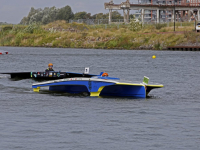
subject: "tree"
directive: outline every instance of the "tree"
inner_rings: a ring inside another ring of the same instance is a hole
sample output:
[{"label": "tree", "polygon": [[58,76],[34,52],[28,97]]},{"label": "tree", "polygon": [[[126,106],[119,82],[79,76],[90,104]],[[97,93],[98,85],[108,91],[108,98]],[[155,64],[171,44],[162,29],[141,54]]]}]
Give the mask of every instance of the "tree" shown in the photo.
[{"label": "tree", "polygon": [[68,21],[69,19],[73,19],[74,15],[72,11],[70,6],[66,6],[62,8],[58,9],[57,10],[55,6],[51,7],[45,7],[44,9],[38,8],[40,9],[36,9],[33,7],[31,7],[31,9],[27,17],[24,17],[20,22],[20,24],[32,24],[34,22],[43,22],[41,23],[45,24],[58,20],[64,20]]},{"label": "tree", "polygon": [[51,17],[48,15],[44,15],[42,19],[42,24],[47,24],[51,22]]},{"label": "tree", "polygon": [[86,19],[92,19],[91,14],[92,13],[87,13],[86,15]]},{"label": "tree", "polygon": [[36,16],[33,15],[35,15],[41,11],[42,11],[41,7],[40,9],[34,9],[34,7],[31,7],[31,9],[27,17],[23,17],[23,18],[20,22],[20,24],[29,24],[31,20],[31,22],[32,22],[38,19]]},{"label": "tree", "polygon": [[88,14],[84,11],[85,12],[79,12],[74,14],[74,20],[82,19],[86,19],[86,14]]},{"label": "tree", "polygon": [[97,19],[108,19],[109,18],[109,14],[107,13],[108,14],[99,13],[94,15],[93,14],[92,18]]},{"label": "tree", "polygon": [[123,19],[123,16],[117,11],[113,11],[112,14],[112,19]]},{"label": "tree", "polygon": [[58,11],[57,15],[56,20],[64,20],[69,21],[70,18],[71,20],[74,16],[73,12],[72,11],[70,6],[66,6],[62,8],[58,10]]},{"label": "tree", "polygon": [[[104,13],[99,13],[94,15],[90,18],[95,19],[109,19],[109,13],[103,14]],[[123,19],[123,16],[117,11],[113,11],[112,14],[112,19]]]},{"label": "tree", "polygon": [[129,17],[129,19],[133,19],[135,17],[134,14],[130,14]]},{"label": "tree", "polygon": [[43,11],[39,11],[39,12],[33,15],[30,19],[29,23],[38,22],[42,22],[42,19],[44,15],[44,12]]},{"label": "tree", "polygon": [[84,11],[83,12],[79,12],[74,14],[74,20],[83,19],[91,19],[91,13],[88,13]]},{"label": "tree", "polygon": [[49,11],[50,21],[51,22],[55,21],[57,16],[58,10],[58,8],[57,10],[55,6],[54,6],[52,7],[51,7]]},{"label": "tree", "polygon": [[25,25],[28,24],[28,18],[27,17],[22,17],[24,18],[20,21],[20,25],[21,24]]},{"label": "tree", "polygon": [[36,8],[35,10],[34,7],[31,7],[31,9],[27,17],[28,21],[29,22],[32,16],[36,14],[38,12]]}]

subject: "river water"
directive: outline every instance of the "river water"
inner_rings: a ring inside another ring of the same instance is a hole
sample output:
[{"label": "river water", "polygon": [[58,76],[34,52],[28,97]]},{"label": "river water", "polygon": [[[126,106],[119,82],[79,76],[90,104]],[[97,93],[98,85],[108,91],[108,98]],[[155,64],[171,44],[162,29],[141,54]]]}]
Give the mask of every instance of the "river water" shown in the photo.
[{"label": "river water", "polygon": [[[142,81],[144,76],[148,76],[150,81],[163,84],[164,88],[158,89],[151,91],[149,98],[145,99],[113,98],[114,97],[102,98],[93,98],[81,95],[70,95],[46,92],[34,93],[31,87],[35,81],[29,79],[25,80],[12,80],[4,75],[0,75],[0,149],[5,150],[11,150],[15,149],[24,150],[99,150],[153,150],[157,149],[167,150],[171,149],[176,150],[197,150],[200,146],[200,90],[199,82],[200,66],[200,52],[149,51],[109,50],[66,49],[40,48],[28,48],[0,47],[1,50],[9,51],[9,55],[0,55],[0,72],[42,71],[45,70],[50,62],[54,64],[54,70],[61,71],[77,72],[82,73],[85,67],[90,67],[90,73],[94,74],[98,74],[102,71],[108,72],[109,76],[118,77],[130,81]],[[156,55],[157,59],[151,59],[152,55]]]}]

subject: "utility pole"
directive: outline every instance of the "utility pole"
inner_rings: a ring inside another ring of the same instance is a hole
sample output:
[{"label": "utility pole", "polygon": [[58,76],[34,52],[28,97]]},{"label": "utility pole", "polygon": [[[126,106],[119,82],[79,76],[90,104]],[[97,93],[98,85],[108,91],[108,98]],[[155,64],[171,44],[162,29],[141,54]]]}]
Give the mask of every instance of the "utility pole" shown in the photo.
[{"label": "utility pole", "polygon": [[176,19],[175,6],[175,0],[174,1],[174,33],[175,31],[175,23]]},{"label": "utility pole", "polygon": [[196,13],[195,15],[195,32],[196,30]]}]

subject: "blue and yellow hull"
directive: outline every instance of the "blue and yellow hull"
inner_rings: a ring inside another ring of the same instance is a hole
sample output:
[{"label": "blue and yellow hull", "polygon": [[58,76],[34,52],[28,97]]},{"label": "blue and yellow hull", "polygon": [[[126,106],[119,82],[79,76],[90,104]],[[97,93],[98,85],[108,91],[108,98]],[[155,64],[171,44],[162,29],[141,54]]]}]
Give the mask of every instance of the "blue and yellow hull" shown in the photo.
[{"label": "blue and yellow hull", "polygon": [[50,92],[51,91],[55,91],[71,93],[76,94],[85,92],[89,93],[90,96],[113,96],[126,97],[130,97],[145,98],[150,91],[155,88],[160,88],[164,86],[162,85],[145,85],[141,83],[128,83],[120,82],[116,80],[103,79],[93,78],[67,78],[69,79],[53,80],[55,81],[44,82],[36,84],[33,84],[32,87],[33,88],[35,92],[39,92],[40,88],[43,87],[49,87]]}]

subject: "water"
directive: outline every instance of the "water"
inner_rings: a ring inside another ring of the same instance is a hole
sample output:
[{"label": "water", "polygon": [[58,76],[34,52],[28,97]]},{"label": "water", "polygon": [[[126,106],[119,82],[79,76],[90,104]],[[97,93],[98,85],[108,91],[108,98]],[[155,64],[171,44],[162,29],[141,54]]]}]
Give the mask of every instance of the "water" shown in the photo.
[{"label": "water", "polygon": [[[71,95],[45,92],[37,93],[32,92],[31,84],[37,82],[29,79],[12,81],[4,75],[0,75],[0,149],[7,150],[19,149],[22,150],[36,150],[34,149],[47,150],[109,150],[113,149],[118,150],[143,149],[153,150],[157,149],[167,150],[171,149],[176,150],[195,150],[199,149],[200,133],[200,91],[199,81],[200,65],[200,52],[149,51],[92,50],[78,49],[60,49],[38,48],[22,48],[0,47],[1,50],[9,51],[9,55],[0,56],[0,72],[37,71],[41,71],[45,70],[50,62],[54,64],[54,69],[57,70],[82,73],[85,67],[90,67],[90,73],[97,74],[103,71],[108,72],[110,76],[119,77],[127,80],[138,81],[142,81],[144,76],[148,76],[150,81],[164,84],[164,88],[154,90],[150,94],[150,98],[144,99],[112,98],[93,98],[81,95]],[[152,55],[157,55],[156,59],[151,58]]]}]

